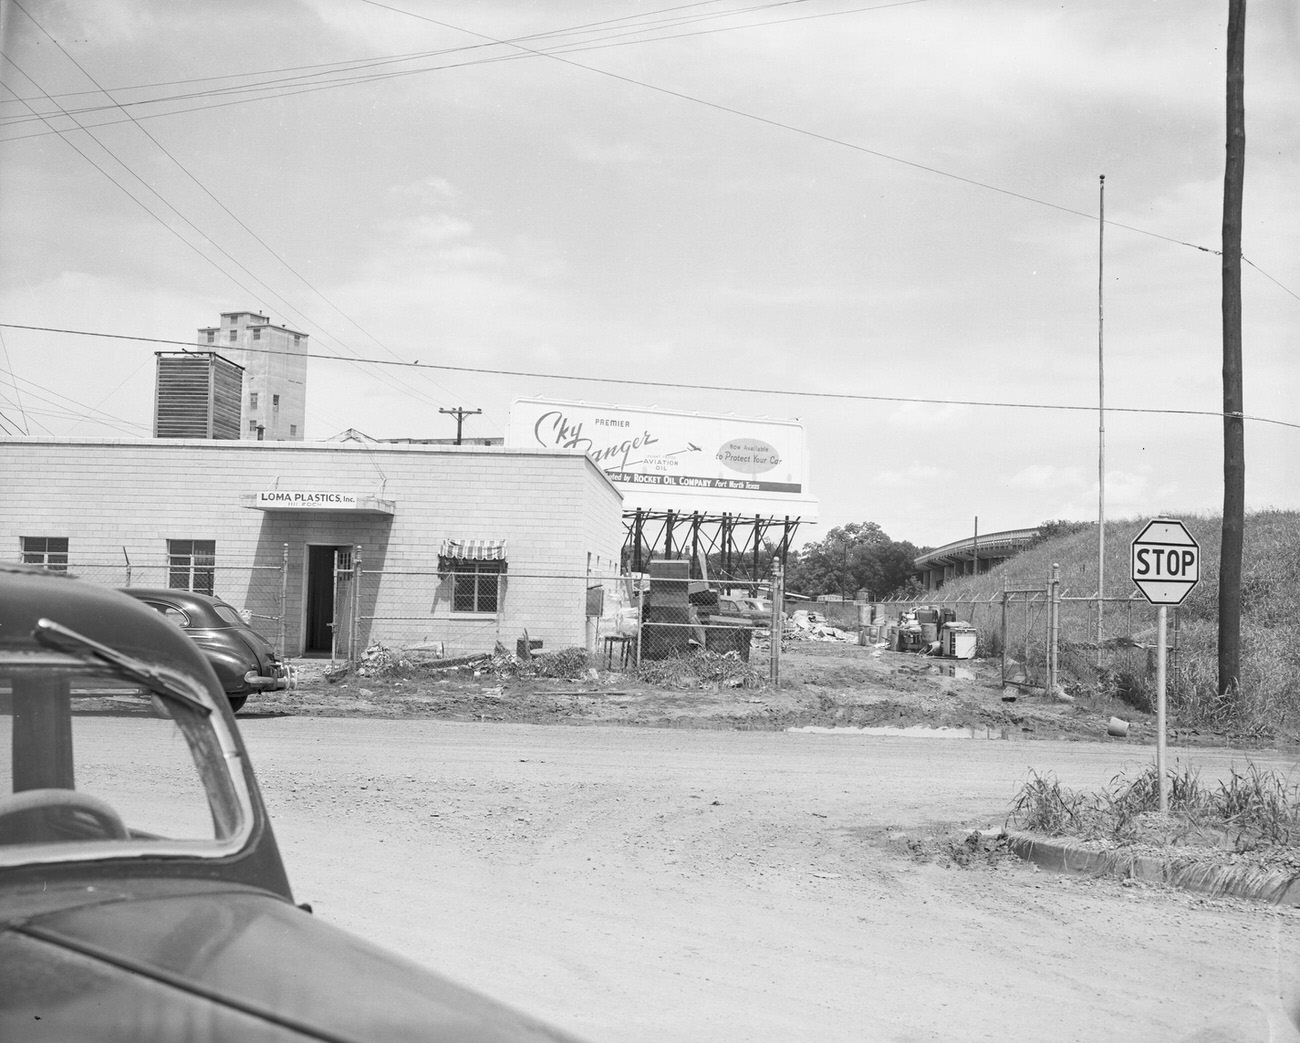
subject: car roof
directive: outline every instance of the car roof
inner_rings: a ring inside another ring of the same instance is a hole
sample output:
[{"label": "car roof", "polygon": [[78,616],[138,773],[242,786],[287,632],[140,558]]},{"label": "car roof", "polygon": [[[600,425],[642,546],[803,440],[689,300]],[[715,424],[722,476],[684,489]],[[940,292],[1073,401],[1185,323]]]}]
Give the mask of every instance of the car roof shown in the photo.
[{"label": "car roof", "polygon": [[124,593],[138,599],[170,602],[180,606],[203,606],[207,608],[230,605],[221,598],[181,589],[161,588],[123,587],[119,589]]},{"label": "car roof", "polygon": [[220,598],[209,595],[196,593],[192,590],[181,590],[170,587],[120,587],[121,592],[132,597],[145,598],[155,598],[160,601],[173,601],[179,603],[187,602],[193,605],[226,605]]}]

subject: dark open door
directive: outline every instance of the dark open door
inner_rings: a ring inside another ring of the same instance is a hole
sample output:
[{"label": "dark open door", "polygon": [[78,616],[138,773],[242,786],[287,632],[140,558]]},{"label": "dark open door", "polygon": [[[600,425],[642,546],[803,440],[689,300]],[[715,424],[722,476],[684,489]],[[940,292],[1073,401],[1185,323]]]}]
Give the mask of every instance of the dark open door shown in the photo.
[{"label": "dark open door", "polygon": [[335,552],[341,548],[333,546],[307,546],[306,624],[304,646],[304,655],[330,654],[332,643],[332,625],[335,621],[335,601],[334,580]]}]

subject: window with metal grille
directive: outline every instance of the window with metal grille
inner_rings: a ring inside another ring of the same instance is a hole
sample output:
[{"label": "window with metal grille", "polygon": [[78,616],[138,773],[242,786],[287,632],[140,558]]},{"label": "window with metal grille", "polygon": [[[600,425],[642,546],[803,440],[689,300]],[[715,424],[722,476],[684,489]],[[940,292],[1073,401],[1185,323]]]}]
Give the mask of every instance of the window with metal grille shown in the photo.
[{"label": "window with metal grille", "polygon": [[172,589],[182,589],[210,595],[214,594],[215,556],[215,540],[168,540],[169,577],[168,586]]},{"label": "window with metal grille", "polygon": [[206,333],[206,340],[208,344],[215,343],[215,330],[207,330]]},{"label": "window with metal grille", "polygon": [[453,565],[453,587],[452,610],[458,612],[497,613],[499,604],[499,580],[505,569],[505,561],[476,561],[458,560]]},{"label": "window with metal grille", "polygon": [[21,537],[22,551],[22,562],[30,564],[40,565],[51,571],[67,572],[69,539],[65,537]]},{"label": "window with metal grille", "polygon": [[258,407],[259,397],[259,393],[255,391],[249,392],[249,402],[250,408],[256,409]]},{"label": "window with metal grille", "polygon": [[237,341],[238,333],[237,329],[231,329],[229,332],[229,340],[232,344]]}]

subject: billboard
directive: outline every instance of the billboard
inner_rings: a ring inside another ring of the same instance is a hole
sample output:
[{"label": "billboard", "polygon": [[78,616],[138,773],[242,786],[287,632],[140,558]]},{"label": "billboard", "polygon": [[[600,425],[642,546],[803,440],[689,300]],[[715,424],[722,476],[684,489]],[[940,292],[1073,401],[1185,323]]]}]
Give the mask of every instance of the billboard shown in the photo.
[{"label": "billboard", "polygon": [[793,517],[814,521],[818,502],[807,492],[805,432],[799,421],[679,412],[667,410],[536,398],[514,400],[505,441],[508,447],[585,452],[623,493],[625,508]]}]

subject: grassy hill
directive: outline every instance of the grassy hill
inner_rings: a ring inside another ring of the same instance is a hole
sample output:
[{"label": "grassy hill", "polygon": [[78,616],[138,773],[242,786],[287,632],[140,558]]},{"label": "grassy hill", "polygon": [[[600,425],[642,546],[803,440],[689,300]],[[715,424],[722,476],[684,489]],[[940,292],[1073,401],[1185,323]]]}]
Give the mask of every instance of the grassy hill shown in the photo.
[{"label": "grassy hill", "polygon": [[[1217,608],[1221,517],[1188,515],[1182,518],[1201,546],[1201,581],[1181,607],[1170,613],[1170,641],[1177,641],[1177,657],[1171,661],[1168,683],[1169,709],[1179,725],[1251,734],[1300,733],[1300,511],[1264,511],[1248,515],[1245,522],[1242,585],[1242,689],[1234,699],[1217,694]],[[1062,588],[1068,596],[1089,596],[1097,592],[1097,532],[1096,526],[1037,544],[978,578],[980,590],[988,592],[1015,587],[1044,586],[1052,563],[1060,564]],[[1129,578],[1130,544],[1148,518],[1106,522],[1105,595],[1125,598],[1135,590]],[[1102,641],[1155,645],[1154,612],[1143,600],[1130,606],[1107,603]],[[1062,642],[1084,649],[1096,647],[1095,603],[1070,602],[1062,610]],[[1061,660],[1065,678],[1083,686],[1115,684],[1117,679],[1087,667],[1097,659],[1087,654],[1065,655],[1064,644]],[[1118,678],[1127,696],[1140,706],[1154,682],[1148,675]]]}]

